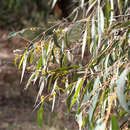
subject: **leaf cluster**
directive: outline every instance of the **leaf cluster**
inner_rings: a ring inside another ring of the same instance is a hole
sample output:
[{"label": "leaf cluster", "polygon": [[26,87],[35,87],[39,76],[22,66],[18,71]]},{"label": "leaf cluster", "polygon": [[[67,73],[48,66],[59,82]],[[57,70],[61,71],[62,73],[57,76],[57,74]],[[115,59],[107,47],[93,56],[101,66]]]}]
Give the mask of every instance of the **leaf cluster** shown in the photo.
[{"label": "leaf cluster", "polygon": [[[109,129],[116,130],[122,127],[124,122],[121,124],[123,118],[129,114],[130,114],[130,102],[129,98],[130,82],[130,22],[127,15],[125,13],[128,7],[128,1],[126,0],[125,1],[119,0],[118,1],[108,0],[102,2],[99,0],[89,0],[89,6],[86,10],[83,18],[79,20],[74,17],[74,20],[70,23],[63,21],[58,23],[51,28],[44,31],[34,39],[29,42],[27,47],[19,54],[16,55],[20,58],[19,65],[19,70],[22,66],[22,71],[21,82],[22,80],[26,69],[30,69],[30,77],[25,88],[39,80],[39,84],[40,88],[37,96],[36,103],[36,108],[41,104],[42,106],[39,111],[39,115],[38,120],[41,126],[42,117],[40,121],[40,117],[44,107],[44,103],[49,101],[52,102],[52,112],[55,108],[55,103],[57,98],[64,94],[66,95],[66,105],[69,113],[73,113],[76,117],[76,121],[78,122],[79,126],[79,130],[86,128],[87,129],[92,129],[96,130],[103,129]],[[20,34],[20,35],[26,31],[36,31],[40,28],[28,28],[23,31],[16,32],[10,35],[10,37]],[[48,35],[47,30],[54,28],[53,33]],[[83,8],[85,0],[81,0],[81,8]]]}]

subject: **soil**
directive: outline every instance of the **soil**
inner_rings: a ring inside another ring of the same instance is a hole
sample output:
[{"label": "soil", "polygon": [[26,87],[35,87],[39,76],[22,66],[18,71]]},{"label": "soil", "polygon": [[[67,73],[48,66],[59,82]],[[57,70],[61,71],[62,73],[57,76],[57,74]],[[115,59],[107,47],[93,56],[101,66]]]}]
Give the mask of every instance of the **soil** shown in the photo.
[{"label": "soil", "polygon": [[[14,59],[15,57],[12,50],[17,49],[23,47],[23,41],[20,40],[16,38],[13,38],[9,40],[7,40],[7,35],[8,37],[9,32],[4,30],[0,30],[0,130],[75,130],[77,129],[73,126],[77,125],[75,123],[70,123],[70,119],[73,122],[74,118],[68,118],[68,120],[66,120],[61,116],[54,118],[54,116],[57,114],[55,113],[52,114],[49,110],[49,107],[47,113],[45,113],[45,117],[44,119],[45,123],[42,128],[40,128],[37,122],[37,111],[33,112],[33,108],[37,94],[35,86],[31,86],[28,91],[24,91],[24,87],[26,83],[27,79],[27,76],[25,76],[24,80],[20,85],[20,81],[21,71],[17,71],[19,70],[14,66]],[[52,119],[53,116],[54,119]]]}]

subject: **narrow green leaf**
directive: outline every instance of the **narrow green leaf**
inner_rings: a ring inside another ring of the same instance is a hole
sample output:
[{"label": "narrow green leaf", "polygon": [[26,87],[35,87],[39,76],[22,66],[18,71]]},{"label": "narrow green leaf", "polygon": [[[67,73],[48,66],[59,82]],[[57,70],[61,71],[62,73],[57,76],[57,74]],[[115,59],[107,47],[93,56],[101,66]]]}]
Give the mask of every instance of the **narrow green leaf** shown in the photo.
[{"label": "narrow green leaf", "polygon": [[38,70],[42,67],[43,63],[43,57],[41,56],[38,62],[37,66],[37,70]]},{"label": "narrow green leaf", "polygon": [[94,45],[96,45],[96,29],[95,22],[95,18],[93,16],[92,21],[91,34],[92,42],[91,40],[90,49],[90,53],[94,53],[93,52]]},{"label": "narrow green leaf", "polygon": [[45,69],[47,67],[47,63],[49,59],[48,59],[47,55],[47,51],[45,49],[44,51],[42,47],[42,51],[41,62],[41,67],[43,65]]},{"label": "narrow green leaf", "polygon": [[18,69],[21,69],[21,65],[22,65],[24,59],[24,55],[23,55],[20,61]]},{"label": "narrow green leaf", "polygon": [[[104,32],[104,16],[102,8],[99,6],[98,9],[98,48],[96,49],[100,48],[101,41],[103,30]],[[98,53],[98,50],[97,51]]]},{"label": "narrow green leaf", "polygon": [[19,30],[18,33],[22,33],[21,34],[25,32],[25,31],[29,29],[26,28],[24,30],[23,28],[20,32]]},{"label": "narrow green leaf", "polygon": [[32,52],[30,58],[30,64],[32,64],[34,60],[34,56]]},{"label": "narrow green leaf", "polygon": [[129,69],[125,69],[121,74],[117,82],[117,90],[116,90],[119,101],[119,102],[126,112],[130,113],[130,109],[128,108],[128,104],[127,104],[125,95],[124,91],[126,83],[126,77],[129,71],[127,70]]},{"label": "narrow green leaf", "polygon": [[111,10],[110,15],[110,25],[112,25],[114,13],[113,9],[114,11],[114,1],[112,0],[110,0],[110,6]]},{"label": "narrow green leaf", "polygon": [[54,75],[50,75],[49,81],[48,84],[48,93],[50,89],[52,84],[52,81],[54,77]]},{"label": "narrow green leaf", "polygon": [[17,68],[17,64],[18,56],[17,54],[14,60],[14,64]]},{"label": "narrow green leaf", "polygon": [[95,94],[92,98],[92,102],[89,109],[88,114],[89,112],[89,122],[91,122],[93,117],[94,111],[95,110],[98,99],[99,94],[100,90],[99,89],[96,93],[95,91]]},{"label": "narrow green leaf", "polygon": [[94,93],[99,87],[100,81],[100,77],[98,76],[95,81],[94,84],[93,89]]},{"label": "narrow green leaf", "polygon": [[54,44],[59,48],[61,48],[58,43],[58,39],[56,33],[53,34]]},{"label": "narrow green leaf", "polygon": [[28,81],[25,88],[26,90],[30,84],[32,81],[32,80],[35,76],[36,72],[33,72]]},{"label": "narrow green leaf", "polygon": [[89,100],[88,97],[86,100],[87,95],[87,91],[89,87],[91,84],[90,84],[92,80],[88,81],[90,80],[88,80],[83,92],[81,96],[81,97],[80,101],[79,106],[80,107],[82,103],[83,103],[83,104]]},{"label": "narrow green leaf", "polygon": [[89,120],[89,114],[86,118],[85,123],[85,127],[86,125],[87,130],[92,130]]},{"label": "narrow green leaf", "polygon": [[92,96],[93,95],[92,92],[88,93],[88,90],[85,95],[82,103],[84,104],[84,103],[88,102],[88,99],[89,101]]},{"label": "narrow green leaf", "polygon": [[118,119],[124,118],[122,117],[126,116],[127,112],[122,108],[120,108],[119,116],[120,118]]},{"label": "narrow green leaf", "polygon": [[37,71],[35,72],[35,76],[33,80],[33,84],[35,84],[36,80],[37,80],[40,73],[41,72]]},{"label": "narrow green leaf", "polygon": [[83,119],[82,118],[82,112],[79,113],[81,114],[76,114],[76,120],[79,126],[79,130],[83,129],[82,128]]},{"label": "narrow green leaf", "polygon": [[101,34],[104,30],[104,15],[103,11],[101,7],[99,7],[99,12],[98,23],[99,33],[101,30]]},{"label": "narrow green leaf", "polygon": [[[73,88],[72,90],[67,98],[66,102],[68,111],[70,112],[71,103],[73,96],[75,92]],[[68,86],[67,90],[69,88]],[[72,87],[72,86],[71,85],[71,87]]]},{"label": "narrow green leaf", "polygon": [[82,78],[79,78],[76,85],[75,89],[75,93],[71,103],[71,107],[73,105],[78,97],[80,90],[83,85],[84,81]]},{"label": "narrow green leaf", "polygon": [[51,50],[52,46],[51,42],[50,44],[49,42],[46,46],[46,55],[48,55]]},{"label": "narrow green leaf", "polygon": [[38,109],[38,114],[37,118],[39,126],[42,128],[43,126],[43,106],[42,104],[39,110]]},{"label": "narrow green leaf", "polygon": [[52,59],[53,64],[54,63],[56,59],[54,54],[54,50],[51,51]]},{"label": "narrow green leaf", "polygon": [[53,112],[55,103],[56,94],[55,90],[57,85],[57,80],[59,79],[56,79],[51,93],[53,96],[52,108],[52,112]]},{"label": "narrow green leaf", "polygon": [[8,34],[8,39],[17,35],[17,32],[12,32]]},{"label": "narrow green leaf", "polygon": [[15,36],[20,33],[22,34],[23,33],[28,29],[23,29],[20,31],[16,32],[12,32],[8,34],[8,39]]},{"label": "narrow green leaf", "polygon": [[64,39],[66,46],[66,47],[70,49],[69,43],[68,40],[68,33],[66,33]]},{"label": "narrow green leaf", "polygon": [[64,67],[51,70],[51,72],[61,72],[73,69],[77,69],[81,66],[66,66],[68,67]]},{"label": "narrow green leaf", "polygon": [[27,62],[28,54],[26,53],[25,52],[24,57],[23,63],[22,66],[23,64],[22,69],[21,82],[22,82],[25,70]]},{"label": "narrow green leaf", "polygon": [[67,58],[65,54],[62,59],[62,66],[65,67],[66,65]]},{"label": "narrow green leaf", "polygon": [[86,15],[87,16],[89,12],[92,8],[93,8],[97,1],[98,0],[96,0],[90,5],[89,6],[87,10]]},{"label": "narrow green leaf", "polygon": [[111,118],[112,130],[119,130],[118,122],[117,118],[113,115],[111,115]]},{"label": "narrow green leaf", "polygon": [[87,26],[87,32],[88,32],[87,36],[88,34],[87,38],[87,42],[88,52],[90,49],[91,37],[91,23],[92,22],[88,21]]},{"label": "narrow green leaf", "polygon": [[85,30],[83,38],[82,47],[82,59],[83,59],[86,46],[87,36],[87,30]]},{"label": "narrow green leaf", "polygon": [[105,15],[106,17],[106,21],[107,29],[109,27],[109,23],[110,15],[111,8],[110,7],[109,0],[106,0]]},{"label": "narrow green leaf", "polygon": [[108,62],[110,54],[108,54],[105,61],[105,71],[107,75],[108,69]]},{"label": "narrow green leaf", "polygon": [[99,87],[100,79],[101,78],[97,77],[94,83],[93,90],[90,92],[87,91],[89,86],[89,88],[92,87],[91,82],[92,80],[88,82],[88,83],[85,88],[86,90],[86,94],[84,96],[83,103],[82,101],[83,104],[89,100],[90,100],[90,99],[94,94],[95,96],[95,94]]},{"label": "narrow green leaf", "polygon": [[47,81],[43,78],[41,83],[40,88],[37,95],[35,103],[35,106],[37,102],[39,97],[40,97],[43,91],[45,85],[45,81]]}]

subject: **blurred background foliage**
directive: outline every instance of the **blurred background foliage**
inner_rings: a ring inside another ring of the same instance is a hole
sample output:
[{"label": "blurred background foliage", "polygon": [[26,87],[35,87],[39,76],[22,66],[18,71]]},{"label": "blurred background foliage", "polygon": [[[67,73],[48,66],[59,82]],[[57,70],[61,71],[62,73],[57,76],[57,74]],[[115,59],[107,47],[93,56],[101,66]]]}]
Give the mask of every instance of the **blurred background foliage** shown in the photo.
[{"label": "blurred background foliage", "polygon": [[[5,28],[14,28],[16,29],[28,26],[44,26],[44,24],[47,18],[48,13],[52,11],[51,10],[49,7],[50,2],[49,1],[41,0],[43,1],[35,0],[25,0],[27,1],[19,0],[1,0],[0,3],[0,27]],[[50,10],[48,10],[49,8]]]}]

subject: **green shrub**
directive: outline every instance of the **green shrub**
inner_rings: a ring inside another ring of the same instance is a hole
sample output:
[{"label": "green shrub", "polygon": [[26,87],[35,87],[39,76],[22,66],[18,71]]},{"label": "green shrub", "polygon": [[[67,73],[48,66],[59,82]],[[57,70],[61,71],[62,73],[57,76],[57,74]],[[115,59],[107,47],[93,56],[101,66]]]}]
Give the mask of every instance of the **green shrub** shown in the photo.
[{"label": "green shrub", "polygon": [[[51,27],[41,33],[28,43],[28,47],[23,50],[21,50],[22,54],[17,54],[16,58],[20,59],[18,67],[19,69],[23,68],[22,69],[21,83],[26,69],[30,70],[31,74],[26,86],[25,89],[27,89],[30,84],[36,82],[36,80],[39,80],[40,88],[37,97],[36,104],[41,104],[38,120],[41,127],[42,118],[41,113],[43,112],[44,102],[52,101],[52,112],[55,108],[56,99],[65,94],[66,96],[66,106],[69,113],[75,114],[77,121],[79,125],[79,130],[83,128],[100,130],[99,129],[113,128],[111,130],[116,130],[122,127],[123,123],[121,125],[122,119],[130,113],[129,95],[130,85],[130,28],[129,14],[125,14],[128,9],[128,0],[124,1],[120,0],[115,2],[108,0],[104,1],[104,3],[96,0],[92,0],[94,1],[90,1],[89,7],[85,11],[84,17],[79,20],[74,19],[72,22],[62,21]],[[41,28],[26,28],[21,31],[10,34],[9,37],[17,35],[21,35],[27,31],[39,31]],[[53,30],[53,32],[49,34],[48,33],[49,30]],[[15,59],[15,63],[17,62]]]}]

